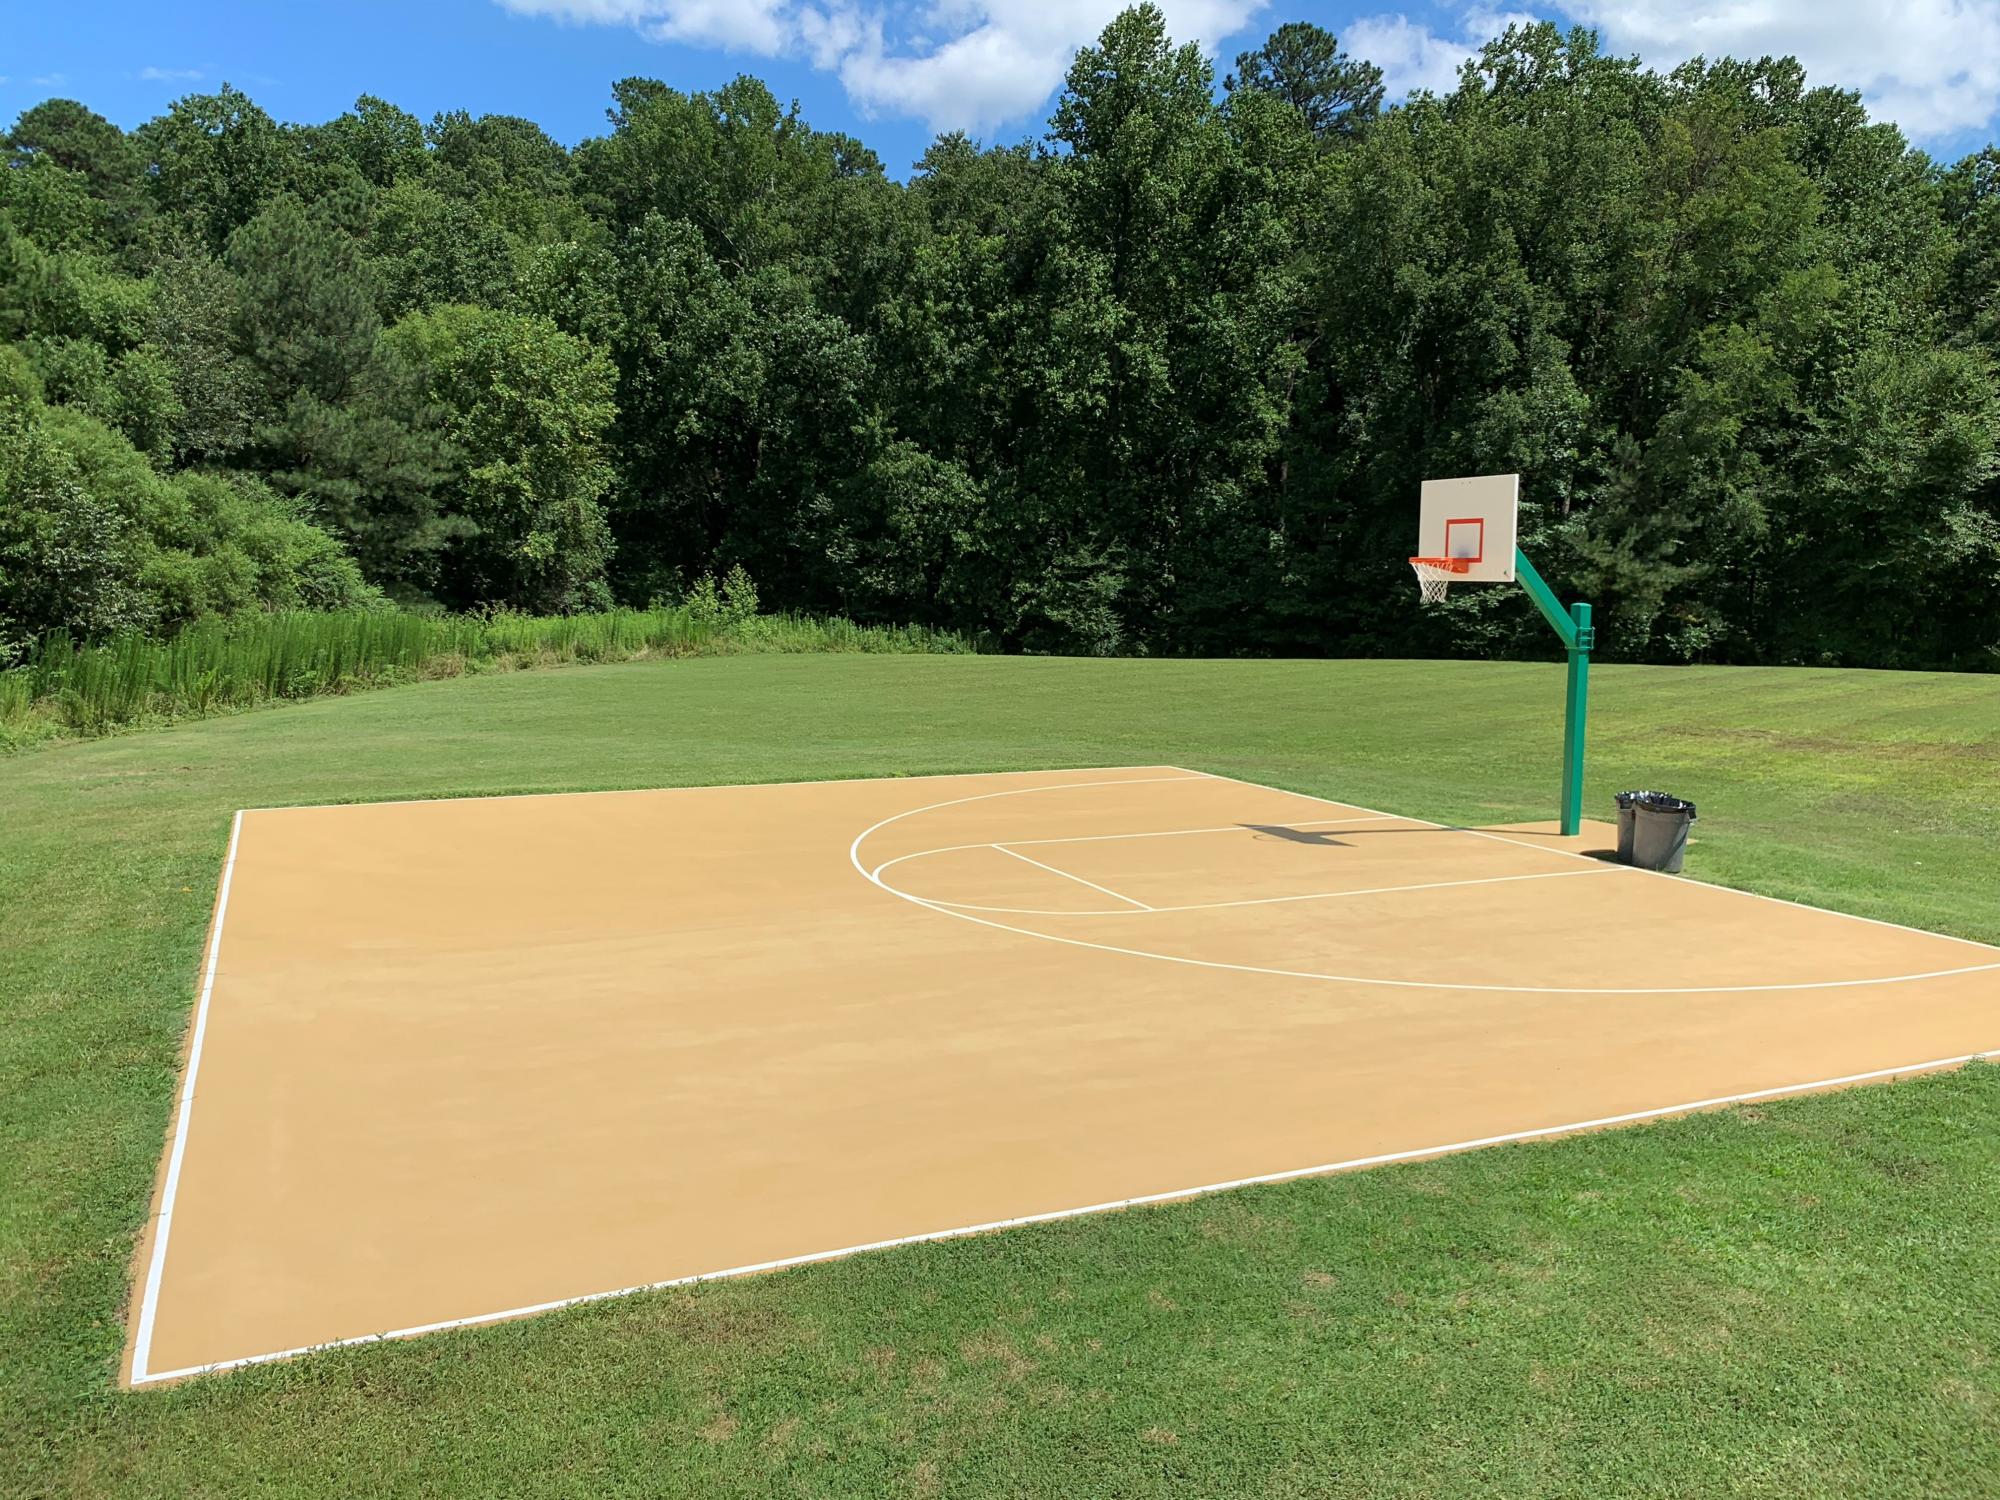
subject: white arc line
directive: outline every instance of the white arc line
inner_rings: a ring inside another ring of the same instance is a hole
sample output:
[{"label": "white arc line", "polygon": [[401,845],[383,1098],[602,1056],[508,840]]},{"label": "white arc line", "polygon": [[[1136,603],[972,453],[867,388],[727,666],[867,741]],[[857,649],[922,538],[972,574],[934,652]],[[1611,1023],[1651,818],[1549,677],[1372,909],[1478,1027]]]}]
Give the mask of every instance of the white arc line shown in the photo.
[{"label": "white arc line", "polygon": [[1859,979],[1748,985],[1638,987],[1514,985],[1412,980],[1294,970],[1180,956],[1067,937],[1006,924],[947,907],[883,884],[880,888],[915,905],[982,926],[1068,946],[1200,968],[1305,980],[1403,989],[1548,995],[1662,995],[1782,992],[1871,987],[2000,969],[2000,962],[1924,972]]},{"label": "white arc line", "polygon": [[[950,799],[893,814],[880,820],[863,831],[850,846],[850,862],[856,862],[856,853],[862,841],[880,830],[909,817],[963,804],[1048,790],[1070,790],[1109,786],[1138,785],[1209,779],[1204,772],[1179,772],[1174,775],[1107,779],[1081,782],[1052,782]],[[989,847],[990,841],[957,847],[968,848]],[[863,874],[876,884],[874,874],[863,869]],[[878,868],[885,868],[898,860],[890,860]],[[951,852],[944,850],[923,851],[923,853]]]},{"label": "white arc line", "polygon": [[[2000,955],[1999,945],[1779,897],[1739,887],[1721,885],[1684,876],[1630,866],[1614,866],[1641,875],[1646,875],[1855,921],[1921,936],[1970,946]],[[1591,855],[1569,850],[1551,848],[1487,830],[1467,828],[1408,816],[1404,819],[1430,828],[1498,841],[1574,859],[1592,859]],[[1264,791],[1273,791],[1336,807],[1360,807],[1321,796],[1278,788],[1219,773],[1188,772]],[[1965,970],[1942,971],[1947,973],[1974,972],[1993,966],[1984,965]],[[1923,979],[1933,975],[1909,976]],[[1379,810],[1360,808],[1371,813]]]},{"label": "white arc line", "polygon": [[1067,871],[1062,870],[1020,853],[1004,844],[996,843],[988,846],[1016,859],[1109,896],[1141,911],[1151,911],[1155,909],[1127,896]]},{"label": "white arc line", "polygon": [[[1412,980],[1285,969],[1187,957],[1073,938],[1003,923],[902,891],[880,879],[880,867],[872,871],[860,860],[860,846],[882,827],[947,806],[1056,789],[1084,787],[1101,783],[1048,783],[957,799],[895,813],[860,831],[849,847],[850,866],[879,889],[919,907],[969,923],[1061,945],[1193,967],[1321,982],[1359,984],[1388,988],[1485,993],[1608,995],[1662,995],[1785,992],[1859,988],[1999,970],[2000,961],[1918,973],[1855,979],[1748,985],[1648,987],[1509,985]],[[1358,806],[1207,773],[1191,772],[1185,776],[1146,778],[1155,782],[1188,779],[1220,780],[1341,807]],[[1477,831],[1416,819],[1409,819],[1435,829],[1479,835]],[[1590,858],[1567,850],[1542,850],[1574,859]],[[1520,840],[1499,839],[1531,849],[1539,847]],[[1612,865],[1611,870],[1637,874],[1628,867]]]},{"label": "white arc line", "polygon": [[172,1128],[174,1136],[162,1193],[160,1210],[153,1226],[153,1243],[133,1346],[132,1379],[135,1384],[149,1378],[146,1374],[178,1186],[186,1149],[211,997],[217,973],[222,936],[244,813],[238,810],[232,821],[230,840],[220,880],[216,910],[203,982],[196,1006],[186,1074]]},{"label": "white arc line", "polygon": [[1533,1141],[1755,1101],[1940,1070],[2000,1057],[2000,1048],[1577,1121],[1356,1158],[916,1234],[552,1300],[502,1310],[187,1367],[134,1378],[134,1384],[173,1380],[288,1359],[322,1350],[352,1347],[453,1329],[473,1327],[643,1293],[792,1268],[883,1250],[956,1239],[1002,1230],[1184,1200],[1247,1187],[1268,1185],[1514,1143]]}]

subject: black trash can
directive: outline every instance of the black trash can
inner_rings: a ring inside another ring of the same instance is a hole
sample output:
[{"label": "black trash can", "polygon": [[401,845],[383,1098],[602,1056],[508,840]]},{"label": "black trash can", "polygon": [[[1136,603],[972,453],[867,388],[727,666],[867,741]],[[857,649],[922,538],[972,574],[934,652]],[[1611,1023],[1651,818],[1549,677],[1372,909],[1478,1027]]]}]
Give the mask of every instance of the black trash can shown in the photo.
[{"label": "black trash can", "polygon": [[1633,836],[1628,860],[1634,867],[1678,874],[1682,869],[1690,826],[1697,816],[1695,804],[1663,793],[1641,793],[1632,799]]}]

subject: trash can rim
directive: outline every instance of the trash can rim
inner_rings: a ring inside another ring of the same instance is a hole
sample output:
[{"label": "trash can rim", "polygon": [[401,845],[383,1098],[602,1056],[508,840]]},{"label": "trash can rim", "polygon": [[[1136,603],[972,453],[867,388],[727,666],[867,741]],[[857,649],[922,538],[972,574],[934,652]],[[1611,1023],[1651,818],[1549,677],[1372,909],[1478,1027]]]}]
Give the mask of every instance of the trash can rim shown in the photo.
[{"label": "trash can rim", "polygon": [[1642,792],[1633,795],[1630,805],[1636,809],[1667,816],[1680,815],[1692,822],[1698,816],[1696,803],[1661,792]]}]

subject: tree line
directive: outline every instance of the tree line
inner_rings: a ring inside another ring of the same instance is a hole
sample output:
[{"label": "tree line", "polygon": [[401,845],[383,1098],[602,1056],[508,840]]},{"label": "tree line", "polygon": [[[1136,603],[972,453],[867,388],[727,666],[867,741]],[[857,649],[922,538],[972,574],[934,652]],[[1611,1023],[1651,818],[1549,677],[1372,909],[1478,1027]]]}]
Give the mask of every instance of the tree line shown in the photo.
[{"label": "tree line", "polygon": [[607,132],[568,150],[525,119],[448,112],[427,123],[378,98],[322,125],[279,124],[237,89],[188,96],[128,134],[72,100],[38,104],[7,133],[0,182],[0,656],[49,631],[158,630],[244,609],[395,603],[562,612],[681,599],[700,579],[743,568],[770,607],[972,632],[1003,649],[1087,653],[1339,655],[1542,652],[1546,633],[1518,590],[1470,589],[1420,612],[1406,565],[1423,476],[1521,471],[1524,543],[1563,595],[1596,602],[1605,654],[1630,659],[2000,668],[2000,151],[1937,164],[1840,88],[1811,86],[1792,59],[1693,61],[1664,74],[1601,52],[1591,31],[1516,26],[1482,50],[1452,92],[1385,106],[1380,72],[1314,25],[1285,24],[1222,77],[1141,4],[1077,54],[1041,142],[996,148],[941,135],[900,183],[859,140],[812,126],[747,76],[705,94],[633,77],[615,85]]}]

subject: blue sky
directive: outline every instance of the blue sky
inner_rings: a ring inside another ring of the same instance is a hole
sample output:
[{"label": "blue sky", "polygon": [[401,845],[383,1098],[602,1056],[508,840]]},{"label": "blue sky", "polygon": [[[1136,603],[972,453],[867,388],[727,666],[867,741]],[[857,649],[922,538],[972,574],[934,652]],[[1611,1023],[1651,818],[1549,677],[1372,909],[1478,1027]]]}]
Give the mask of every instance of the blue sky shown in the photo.
[{"label": "blue sky", "polygon": [[[857,134],[900,176],[938,128],[965,127],[992,141],[1038,135],[1067,54],[1118,8],[1119,0],[535,0],[346,0],[337,6],[308,0],[88,0],[38,5],[18,0],[0,43],[0,120],[51,94],[77,98],[129,128],[181,95],[232,81],[282,120],[319,121],[340,113],[363,91],[383,96],[424,118],[449,108],[526,115],[567,143],[602,130],[612,81],[637,73],[686,89],[712,88],[740,71],[762,76],[782,98],[798,98],[812,123]],[[1692,55],[1796,53],[1816,80],[1854,87],[1934,154],[1949,159],[1993,140],[2000,108],[2000,0],[1725,0],[1699,7],[1682,0],[1565,0],[1562,8],[1525,0],[1396,4],[1394,0],[1161,0],[1176,36],[1198,39],[1224,64],[1284,20],[1309,19],[1338,32],[1349,50],[1384,65],[1393,92],[1448,83],[1457,61],[1482,39],[1528,14],[1597,25],[1611,48],[1665,67]]]}]

